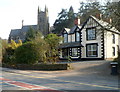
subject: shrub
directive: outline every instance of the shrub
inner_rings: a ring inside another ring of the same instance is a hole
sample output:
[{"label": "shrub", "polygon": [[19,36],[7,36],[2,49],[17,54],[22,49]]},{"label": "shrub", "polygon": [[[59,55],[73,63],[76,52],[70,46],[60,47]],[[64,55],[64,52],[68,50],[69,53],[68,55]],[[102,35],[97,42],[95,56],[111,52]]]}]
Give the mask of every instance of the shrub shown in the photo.
[{"label": "shrub", "polygon": [[19,47],[15,50],[15,57],[16,63],[23,64],[33,64],[37,63],[37,62],[39,59],[40,55],[38,49],[37,50],[38,46],[37,45],[31,42],[27,42],[29,43],[26,43]]},{"label": "shrub", "polygon": [[47,57],[48,61],[53,62],[51,63],[56,63],[56,62],[58,58],[59,53],[58,52],[58,48],[59,44],[62,39],[63,38],[59,37],[55,34],[48,34],[45,39],[45,40],[48,44],[49,45],[49,49],[47,53]]},{"label": "shrub", "polygon": [[5,63],[9,63],[14,62],[14,49],[11,48],[11,47],[7,47],[9,48],[6,48],[6,50],[4,54],[3,55],[2,62]]},{"label": "shrub", "polygon": [[2,61],[3,63],[7,63],[11,64],[14,63],[15,59],[14,52],[16,48],[22,45],[22,41],[20,39],[17,44],[14,40],[10,40],[12,41],[8,44],[6,41],[3,41],[2,46],[3,44],[2,51],[3,56]]}]

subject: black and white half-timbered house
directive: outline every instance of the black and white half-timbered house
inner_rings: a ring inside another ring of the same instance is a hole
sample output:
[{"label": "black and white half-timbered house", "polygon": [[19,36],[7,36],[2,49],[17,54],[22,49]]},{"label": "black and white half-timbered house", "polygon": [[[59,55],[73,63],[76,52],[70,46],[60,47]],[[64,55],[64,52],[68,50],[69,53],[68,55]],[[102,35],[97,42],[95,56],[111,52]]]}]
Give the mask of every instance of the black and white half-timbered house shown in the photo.
[{"label": "black and white half-timbered house", "polygon": [[61,36],[65,39],[61,42],[60,49],[60,59],[66,59],[71,58],[73,60],[79,60],[102,59],[112,59],[117,58],[120,45],[120,33],[115,27],[111,26],[112,25],[108,23],[99,18],[97,18],[91,15],[84,23],[81,27],[80,24],[75,25],[74,27],[70,29],[66,28],[63,29],[61,33]]}]

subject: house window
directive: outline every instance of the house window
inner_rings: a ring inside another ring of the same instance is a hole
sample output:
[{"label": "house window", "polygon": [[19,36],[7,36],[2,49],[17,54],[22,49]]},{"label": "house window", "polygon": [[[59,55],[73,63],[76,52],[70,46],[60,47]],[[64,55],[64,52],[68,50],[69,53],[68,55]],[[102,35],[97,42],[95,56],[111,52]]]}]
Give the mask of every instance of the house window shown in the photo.
[{"label": "house window", "polygon": [[115,34],[112,34],[112,43],[115,44]]},{"label": "house window", "polygon": [[78,56],[77,53],[77,48],[72,48],[72,55],[73,57]]},{"label": "house window", "polygon": [[71,34],[71,42],[75,42],[75,34]]},{"label": "house window", "polygon": [[88,29],[87,30],[87,40],[95,40],[96,38],[96,33],[95,28],[90,28]]},{"label": "house window", "polygon": [[76,41],[80,41],[80,33],[78,32],[76,32]]},{"label": "house window", "polygon": [[97,51],[98,47],[97,49],[97,44],[87,44],[86,49],[87,58],[88,57],[97,57],[97,53],[99,53]]},{"label": "house window", "polygon": [[67,43],[68,37],[68,35],[66,34],[64,34],[64,43]]},{"label": "house window", "polygon": [[115,47],[112,47],[113,51],[113,56],[115,56]]},{"label": "house window", "polygon": [[119,53],[119,45],[117,45],[117,50],[118,52],[116,53]]}]

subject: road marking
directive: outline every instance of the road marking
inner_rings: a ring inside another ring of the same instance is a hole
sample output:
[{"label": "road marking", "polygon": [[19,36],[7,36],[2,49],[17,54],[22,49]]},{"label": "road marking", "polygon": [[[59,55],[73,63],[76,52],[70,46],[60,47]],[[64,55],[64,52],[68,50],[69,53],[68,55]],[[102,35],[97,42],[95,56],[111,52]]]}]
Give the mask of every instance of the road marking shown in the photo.
[{"label": "road marking", "polygon": [[[96,87],[107,88],[111,89],[120,90],[120,88],[107,86],[97,85],[85,83],[77,82],[72,81],[68,81],[57,79],[49,79],[50,80],[54,80],[63,82],[67,82],[77,84],[91,86]],[[28,77],[37,78],[46,79],[44,78],[46,77],[41,77],[31,76],[23,74],[10,73],[16,75],[20,75]],[[46,78],[47,79],[49,78]]]},{"label": "road marking", "polygon": [[1,78],[0,79],[1,80],[5,81],[4,82],[4,83],[18,87],[31,90],[43,90],[47,92],[62,92],[64,91],[60,91],[56,89],[46,87],[38,85],[28,83],[17,81],[13,81],[9,79]]}]

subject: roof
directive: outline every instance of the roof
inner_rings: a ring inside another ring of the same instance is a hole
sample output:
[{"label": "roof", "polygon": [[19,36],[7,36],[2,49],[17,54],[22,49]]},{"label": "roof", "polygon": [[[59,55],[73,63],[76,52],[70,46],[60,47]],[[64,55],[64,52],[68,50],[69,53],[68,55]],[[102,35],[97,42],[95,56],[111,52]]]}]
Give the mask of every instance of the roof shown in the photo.
[{"label": "roof", "polygon": [[35,29],[36,30],[37,29],[37,25],[27,25],[23,26],[21,30],[25,32],[26,32],[31,28]]},{"label": "roof", "polygon": [[89,16],[93,19],[100,25],[107,30],[115,33],[120,34],[120,32],[114,27],[110,24],[106,22],[95,17],[91,15]]},{"label": "roof", "polygon": [[83,47],[83,44],[82,46],[80,42],[73,42],[71,43],[64,43],[59,46],[59,48],[63,48],[74,47],[79,47],[79,46]]},{"label": "roof", "polygon": [[70,34],[72,34],[76,31],[76,27],[77,28],[81,29],[81,26],[75,26],[70,29]]},{"label": "roof", "polygon": [[64,28],[67,33],[69,34],[70,30],[69,28]]},{"label": "roof", "polygon": [[10,36],[16,36],[20,33],[21,29],[12,29],[10,33]]},{"label": "roof", "polygon": [[77,28],[81,29],[81,26],[76,26],[76,25],[70,29],[68,28],[64,28],[63,31],[58,35],[61,35],[64,30],[69,34],[73,34],[76,30]]}]

